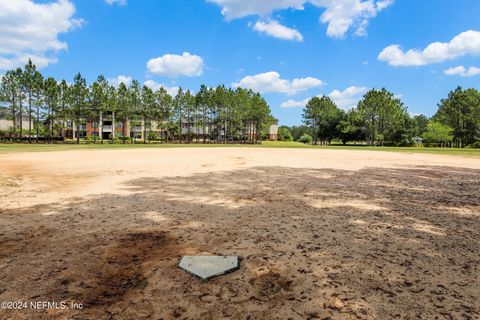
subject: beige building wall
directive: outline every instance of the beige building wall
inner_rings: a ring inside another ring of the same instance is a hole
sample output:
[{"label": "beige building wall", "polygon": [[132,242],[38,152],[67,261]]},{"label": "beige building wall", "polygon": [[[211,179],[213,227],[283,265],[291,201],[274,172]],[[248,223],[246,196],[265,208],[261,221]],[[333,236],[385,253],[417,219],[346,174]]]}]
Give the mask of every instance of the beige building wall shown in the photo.
[{"label": "beige building wall", "polygon": [[[11,129],[13,125],[13,121],[11,120],[4,119],[0,119],[0,130],[9,130]],[[29,121],[25,121],[25,119],[22,123],[22,126],[24,130],[28,130],[29,126]],[[17,123],[17,129],[21,128],[20,127],[20,125],[18,121]],[[32,130],[33,128],[33,123],[32,125]]]},{"label": "beige building wall", "polygon": [[277,141],[278,139],[278,125],[271,125],[269,129],[269,140],[273,141]]}]

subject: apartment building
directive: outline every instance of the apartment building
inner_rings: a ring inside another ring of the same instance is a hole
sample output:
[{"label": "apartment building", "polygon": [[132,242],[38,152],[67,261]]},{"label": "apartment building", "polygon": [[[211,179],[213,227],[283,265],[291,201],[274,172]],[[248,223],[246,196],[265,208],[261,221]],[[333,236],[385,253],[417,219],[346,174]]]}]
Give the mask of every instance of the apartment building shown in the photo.
[{"label": "apartment building", "polygon": [[85,119],[81,121],[77,128],[75,121],[69,120],[66,125],[66,138],[71,139],[93,137],[100,139],[100,135],[104,140],[123,137],[125,132],[125,136],[132,138],[143,140],[145,132],[148,138],[149,132],[156,132],[160,137],[164,131],[158,128],[158,123],[155,121],[131,120],[126,121],[125,124],[117,120],[114,112],[105,112],[100,115],[99,120],[89,120]]},{"label": "apartment building", "polygon": [[[12,129],[13,125],[12,115],[8,109],[4,107],[0,107],[0,130],[5,131],[9,131]],[[16,118],[17,117],[15,122],[16,129],[19,130],[20,128],[20,122],[23,130],[28,130],[30,127],[33,128],[33,121],[30,122],[29,119],[28,114],[23,113],[22,117],[22,121],[21,121],[20,120],[20,116],[17,112]]]}]

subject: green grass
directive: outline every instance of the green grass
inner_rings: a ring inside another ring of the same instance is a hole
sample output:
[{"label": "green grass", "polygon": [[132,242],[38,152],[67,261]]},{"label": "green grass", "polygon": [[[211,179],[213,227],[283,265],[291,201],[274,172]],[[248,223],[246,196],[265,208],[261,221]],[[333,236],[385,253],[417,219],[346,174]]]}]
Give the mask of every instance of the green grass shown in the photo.
[{"label": "green grass", "polygon": [[467,148],[463,149],[455,148],[428,148],[406,147],[372,147],[361,145],[345,145],[317,146],[306,145],[302,143],[296,142],[274,142],[266,141],[268,142],[263,142],[262,147],[285,148],[314,148],[319,149],[342,150],[360,150],[392,152],[415,153],[425,153],[436,154],[453,155],[472,156],[476,156],[480,157],[480,149],[475,149]]},{"label": "green grass", "polygon": [[76,150],[95,150],[114,149],[137,148],[145,149],[146,148],[187,148],[196,147],[201,148],[224,147],[242,147],[265,148],[300,148],[319,149],[342,150],[359,150],[414,153],[423,153],[453,155],[472,156],[480,157],[480,149],[453,149],[431,148],[399,147],[374,147],[349,145],[315,146],[307,145],[297,142],[278,142],[266,141],[259,145],[226,144],[102,144],[79,144],[81,145],[69,144],[65,145],[61,144],[7,144],[0,144],[0,153],[31,152],[59,151]]}]

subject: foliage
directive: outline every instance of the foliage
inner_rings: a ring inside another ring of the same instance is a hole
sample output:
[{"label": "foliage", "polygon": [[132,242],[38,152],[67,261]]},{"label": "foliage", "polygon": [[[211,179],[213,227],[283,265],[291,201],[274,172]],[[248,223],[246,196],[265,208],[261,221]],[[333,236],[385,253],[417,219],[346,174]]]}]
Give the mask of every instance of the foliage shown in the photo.
[{"label": "foliage", "polygon": [[[86,81],[78,72],[72,85],[63,80],[59,82],[52,78],[44,80],[30,60],[24,71],[20,68],[6,72],[1,81],[0,88],[0,106],[5,105],[12,121],[11,139],[21,139],[25,132],[21,122],[16,119],[25,115],[25,101],[28,101],[28,115],[36,128],[36,137],[42,136],[50,141],[56,140],[60,137],[65,143],[68,136],[72,136],[74,130],[85,131],[84,125],[97,123],[96,129],[102,130],[103,126],[98,125],[104,114],[110,116],[114,128],[121,128],[121,134],[115,129],[111,137],[113,143],[116,138],[121,138],[124,143],[130,142],[135,143],[137,139],[132,137],[139,135],[139,129],[131,129],[135,123],[143,128],[143,138],[145,143],[150,131],[154,130],[159,137],[166,142],[174,140],[181,142],[234,142],[255,143],[268,133],[269,126],[276,122],[265,99],[258,93],[240,88],[230,89],[220,86],[212,88],[202,85],[196,95],[180,88],[175,97],[171,97],[163,87],[155,91],[148,87],[142,86],[135,80],[128,86],[121,82],[118,87],[111,86],[101,74],[91,85],[87,85]],[[32,137],[31,127],[27,129],[28,137]],[[103,141],[104,135],[98,131],[98,135]],[[36,113],[32,116],[32,108],[37,108]],[[87,130],[87,135],[92,136],[91,130]],[[76,141],[80,144],[80,138],[77,134]],[[97,135],[92,135],[95,142]]]},{"label": "foliage", "polygon": [[454,131],[451,127],[447,126],[435,121],[429,121],[426,130],[423,135],[426,143],[437,143],[444,144],[453,141],[453,131]]},{"label": "foliage", "polygon": [[366,93],[363,98],[359,103],[357,109],[361,118],[364,123],[366,139],[369,145],[399,144],[411,138],[408,134],[411,126],[410,118],[403,103],[390,92],[384,88],[380,90],[373,89]]},{"label": "foliage", "polygon": [[149,131],[148,136],[148,140],[151,141],[157,141],[159,138],[158,134],[154,131]]},{"label": "foliage", "polygon": [[445,125],[452,127],[453,129],[454,142],[459,148],[473,143],[480,138],[480,92],[475,89],[470,89],[464,90],[460,87],[458,87],[449,93],[447,98],[441,100],[438,106],[439,108],[434,117],[435,120]]},{"label": "foliage", "polygon": [[480,149],[480,140],[475,142],[474,143],[468,146],[468,148]]},{"label": "foliage", "polygon": [[301,126],[295,126],[289,127],[289,130],[291,133],[294,141],[298,141],[303,134],[307,134],[311,131],[310,130],[307,126],[303,125],[299,125]]},{"label": "foliage", "polygon": [[311,130],[310,132],[312,136],[315,145],[320,140],[322,144],[329,143],[337,136],[337,126],[339,125],[342,118],[342,112],[330,98],[326,96],[320,97],[322,98],[316,97],[312,98],[307,104],[304,110],[303,116],[304,122]]},{"label": "foliage", "polygon": [[421,114],[419,115],[415,115],[413,118],[414,123],[415,127],[415,135],[421,137],[427,129],[427,127],[429,120],[425,115]]},{"label": "foliage", "polygon": [[341,140],[344,145],[351,141],[357,141],[361,140],[363,136],[362,132],[363,122],[358,113],[355,109],[352,109],[347,112],[343,113],[342,118],[339,123],[337,127],[337,137]]},{"label": "foliage", "polygon": [[311,144],[313,140],[311,136],[308,134],[303,134],[298,140],[298,142],[301,142],[307,144]]},{"label": "foliage", "polygon": [[[98,123],[105,116],[111,117],[114,134],[110,136],[111,142],[136,143],[141,130],[144,142],[151,137],[149,132],[154,132],[162,142],[213,143],[225,143],[232,142],[255,143],[268,136],[269,125],[278,122],[272,115],[268,104],[260,94],[241,88],[232,89],[221,86],[210,88],[204,85],[194,94],[188,90],[180,88],[175,96],[170,96],[164,88],[153,90],[134,81],[128,86],[122,83],[117,87],[112,85],[101,75],[89,86],[79,72],[71,85],[65,79],[59,82],[52,78],[45,79],[32,62],[28,61],[25,67],[7,71],[0,81],[0,117],[11,122],[11,128],[2,133],[3,140],[32,142],[32,138],[51,142],[61,140],[65,142],[72,136],[73,126],[78,130],[80,125]],[[424,115],[410,116],[402,101],[384,88],[380,90],[373,89],[366,93],[355,108],[347,111],[339,109],[328,96],[315,97],[310,100],[303,111],[303,125],[290,127],[280,126],[278,134],[280,141],[305,141],[308,135],[311,139],[310,143],[328,145],[339,140],[344,144],[361,141],[373,146],[394,145],[411,145],[422,137],[429,143],[440,143],[458,147],[477,146],[480,139],[480,92],[475,89],[464,89],[458,87],[441,100],[432,122]],[[447,134],[447,127],[452,128],[451,136]],[[103,142],[104,132],[98,132]],[[30,120],[25,128],[25,119]],[[99,126],[97,131],[102,130],[103,126]],[[93,136],[90,129],[88,135]]]},{"label": "foliage", "polygon": [[293,137],[288,127],[286,126],[280,126],[278,129],[278,140],[283,141],[293,141]]}]

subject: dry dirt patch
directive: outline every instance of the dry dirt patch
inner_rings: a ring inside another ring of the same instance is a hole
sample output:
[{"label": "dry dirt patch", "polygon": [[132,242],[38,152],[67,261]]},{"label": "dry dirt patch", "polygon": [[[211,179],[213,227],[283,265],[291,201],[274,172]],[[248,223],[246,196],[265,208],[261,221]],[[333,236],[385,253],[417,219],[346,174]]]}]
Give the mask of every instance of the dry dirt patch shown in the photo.
[{"label": "dry dirt patch", "polygon": [[[251,150],[247,149],[177,150],[134,152],[74,153],[75,159],[84,156],[92,160],[90,164],[69,162],[70,153],[29,159],[25,154],[8,158],[2,166],[19,159],[33,168],[1,202],[0,215],[0,300],[75,301],[85,303],[85,310],[0,311],[0,318],[89,319],[209,319],[232,318],[271,319],[305,319],[309,318],[356,319],[422,318],[473,319],[480,317],[479,273],[480,221],[480,164],[469,158],[352,152],[348,154],[310,150]],[[224,254],[242,256],[240,271],[202,283],[176,267],[182,254]],[[44,171],[48,163],[53,175],[60,177],[67,169],[76,187],[61,191],[40,188],[36,183],[35,168]],[[98,179],[77,181],[75,176],[94,167]]]}]

